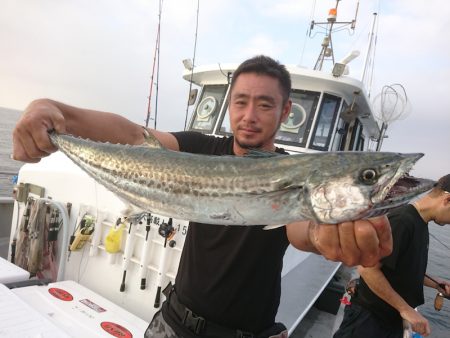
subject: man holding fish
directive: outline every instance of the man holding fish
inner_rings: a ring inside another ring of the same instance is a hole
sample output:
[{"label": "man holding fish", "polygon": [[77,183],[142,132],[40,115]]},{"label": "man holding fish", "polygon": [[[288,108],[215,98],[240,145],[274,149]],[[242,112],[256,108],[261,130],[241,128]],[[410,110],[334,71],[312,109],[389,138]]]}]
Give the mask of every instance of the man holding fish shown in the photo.
[{"label": "man holding fish", "polygon": [[[332,224],[320,224],[313,218],[309,221],[294,222],[272,230],[263,230],[263,226],[225,226],[213,221],[209,224],[191,222],[184,247],[174,287],[167,291],[167,299],[147,330],[146,337],[282,337],[287,336],[284,326],[274,322],[279,303],[282,261],[285,251],[289,243],[301,250],[317,253],[329,259],[352,265],[374,266],[382,258],[392,252],[392,237],[389,222],[384,215],[373,218],[341,220]],[[13,159],[28,162],[36,162],[58,149],[49,138],[48,130],[54,130],[59,134],[65,133],[96,141],[135,145],[139,145],[150,139],[153,145],[156,137],[161,146],[169,150],[201,154],[245,156],[251,149],[287,154],[274,145],[275,135],[280,125],[287,117],[291,108],[290,94],[291,83],[289,74],[284,66],[266,56],[257,56],[242,63],[233,75],[229,109],[233,136],[223,139],[190,132],[171,133],[154,130],[147,130],[119,115],[74,107],[48,99],[35,100],[28,106],[13,133]],[[375,172],[362,179],[373,180]],[[316,168],[320,171],[333,168]],[[227,217],[221,214],[215,217]]]}]

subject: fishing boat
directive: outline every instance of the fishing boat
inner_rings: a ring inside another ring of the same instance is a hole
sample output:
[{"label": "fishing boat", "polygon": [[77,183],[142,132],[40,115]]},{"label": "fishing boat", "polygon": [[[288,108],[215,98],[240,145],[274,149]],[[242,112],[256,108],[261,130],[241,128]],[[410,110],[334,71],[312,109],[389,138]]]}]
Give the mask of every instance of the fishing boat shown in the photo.
[{"label": "fishing boat", "polygon": [[[12,289],[4,290],[5,298],[25,305],[28,311],[39,313],[54,333],[61,329],[70,337],[142,336],[147,325],[165,298],[161,291],[169,281],[174,282],[185,238],[189,225],[187,220],[178,219],[176,214],[169,218],[149,213],[131,221],[124,219],[122,213],[125,206],[119,198],[92,179],[59,151],[35,164],[26,164],[20,170],[14,196],[5,206],[10,220],[10,230],[8,260],[20,265],[12,274],[20,276],[31,266],[39,266],[24,277],[19,277],[6,284]],[[332,9],[324,24],[328,29],[314,70],[292,65],[286,66],[292,77],[292,108],[288,120],[282,124],[276,138],[276,144],[291,153],[301,153],[331,151],[375,151],[380,150],[384,129],[378,124],[364,81],[347,76],[348,65],[357,52],[336,63],[329,43],[334,26],[343,23],[336,21],[336,9]],[[289,247],[285,255],[283,264],[281,301],[276,319],[286,325],[291,336],[298,336],[298,327],[306,327],[304,319],[312,309],[330,313],[333,319],[338,310],[347,277],[340,263],[328,261],[321,256],[300,251]],[[217,136],[231,135],[228,113],[228,96],[230,80],[238,64],[222,64],[194,66],[192,61],[185,60],[183,78],[196,87],[190,91],[191,117],[185,129]],[[30,242],[33,234],[30,229],[32,217],[40,207],[43,211],[43,223],[47,222],[44,258],[33,258],[22,253],[24,242]],[[322,64],[332,58],[333,71],[322,71]],[[331,336],[332,322],[321,332],[320,337]],[[48,239],[52,230],[57,232],[51,244]],[[10,264],[5,261],[0,266]]]}]

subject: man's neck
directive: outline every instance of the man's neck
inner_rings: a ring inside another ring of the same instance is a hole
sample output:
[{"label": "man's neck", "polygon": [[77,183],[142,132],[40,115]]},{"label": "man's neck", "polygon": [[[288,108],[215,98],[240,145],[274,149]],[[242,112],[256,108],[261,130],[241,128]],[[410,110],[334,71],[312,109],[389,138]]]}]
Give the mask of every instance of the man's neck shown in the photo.
[{"label": "man's neck", "polygon": [[429,223],[432,219],[430,211],[431,209],[429,203],[427,203],[427,197],[425,196],[425,197],[420,199],[416,201],[412,204],[415,208],[425,223]]},{"label": "man's neck", "polygon": [[255,148],[244,148],[238,145],[235,140],[233,147],[233,151],[236,156],[242,156],[246,155],[249,151],[249,150],[256,149],[254,150],[259,150],[271,152],[275,152],[276,150],[276,148],[274,144],[272,143],[271,145]]}]

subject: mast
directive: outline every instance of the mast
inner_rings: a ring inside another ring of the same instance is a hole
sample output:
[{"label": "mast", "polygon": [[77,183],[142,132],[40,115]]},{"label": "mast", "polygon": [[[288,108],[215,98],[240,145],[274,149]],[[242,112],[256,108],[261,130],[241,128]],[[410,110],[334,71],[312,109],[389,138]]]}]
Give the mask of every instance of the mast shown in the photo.
[{"label": "mast", "polygon": [[344,27],[342,26],[350,25],[351,30],[354,30],[356,22],[357,15],[359,7],[359,1],[358,1],[355,14],[355,18],[351,21],[336,21],[337,17],[337,11],[340,0],[336,0],[336,4],[335,7],[330,9],[327,20],[328,21],[320,22],[311,21],[310,30],[310,34],[315,25],[318,25],[325,30],[325,36],[321,44],[322,48],[314,66],[314,70],[322,70],[323,65],[324,61],[331,60],[333,65],[335,63],[333,47],[332,38],[332,33],[336,30],[335,26]]}]

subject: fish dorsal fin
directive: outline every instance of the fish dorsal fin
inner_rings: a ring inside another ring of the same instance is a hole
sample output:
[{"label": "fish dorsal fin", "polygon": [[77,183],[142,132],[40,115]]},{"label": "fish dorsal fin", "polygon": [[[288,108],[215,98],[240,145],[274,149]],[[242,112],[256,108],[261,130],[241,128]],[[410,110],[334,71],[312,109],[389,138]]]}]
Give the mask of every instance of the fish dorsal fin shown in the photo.
[{"label": "fish dorsal fin", "polygon": [[258,158],[266,158],[271,157],[280,156],[281,154],[271,151],[262,150],[256,149],[249,149],[246,155],[244,155],[245,157]]},{"label": "fish dorsal fin", "polygon": [[163,147],[157,138],[151,133],[146,129],[148,128],[143,127],[144,141],[143,145],[152,148],[156,148],[160,149],[163,148]]}]

